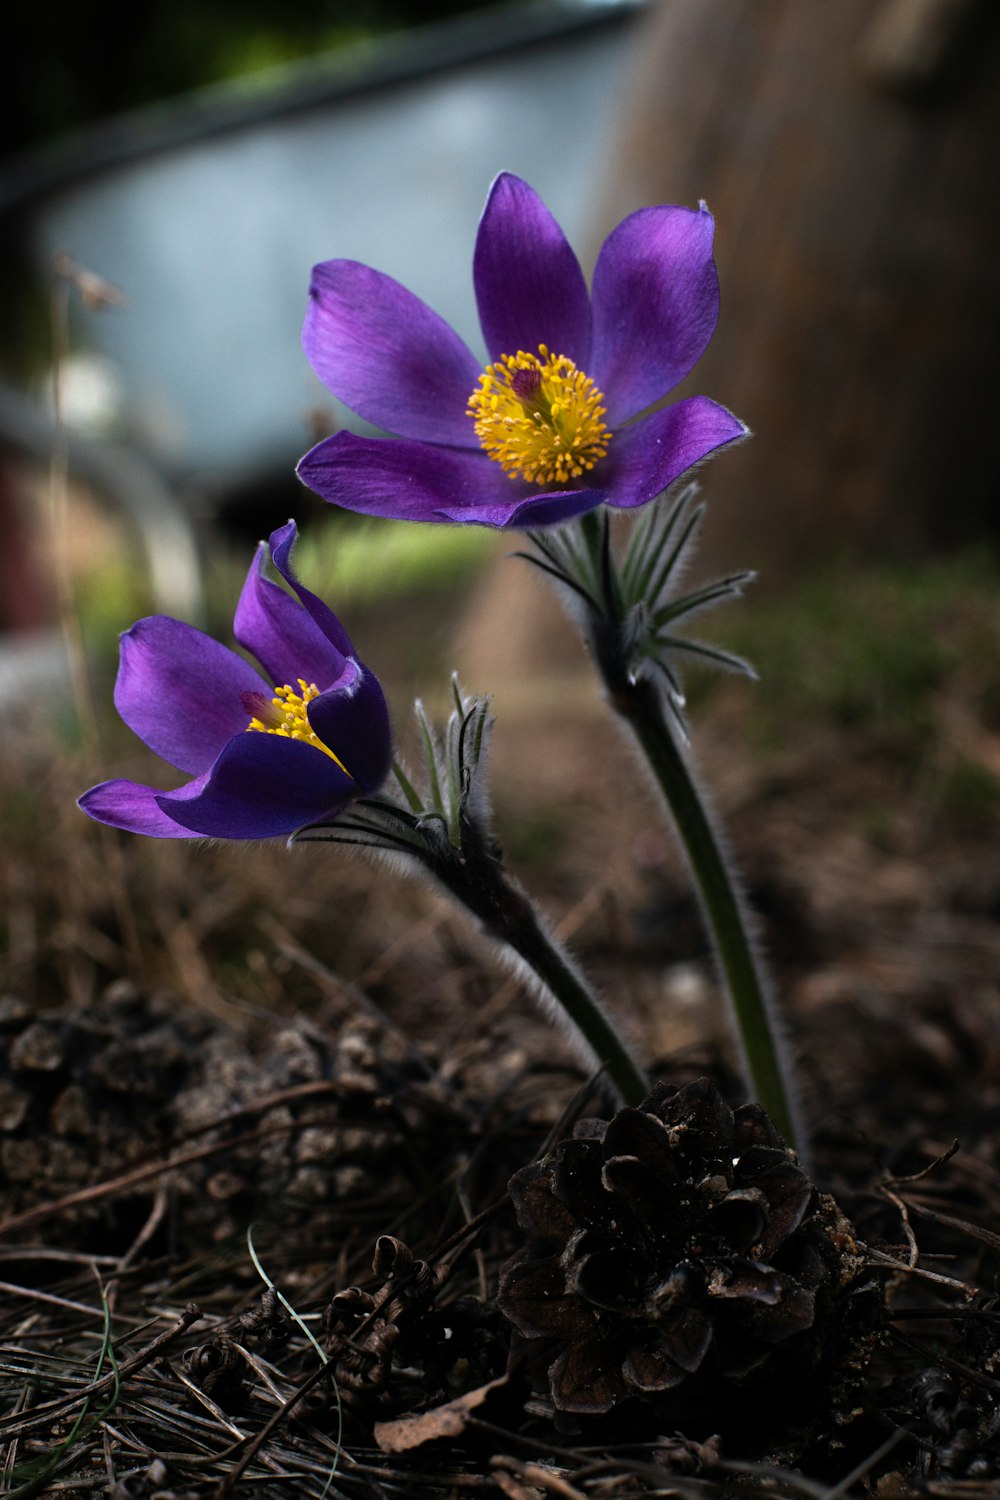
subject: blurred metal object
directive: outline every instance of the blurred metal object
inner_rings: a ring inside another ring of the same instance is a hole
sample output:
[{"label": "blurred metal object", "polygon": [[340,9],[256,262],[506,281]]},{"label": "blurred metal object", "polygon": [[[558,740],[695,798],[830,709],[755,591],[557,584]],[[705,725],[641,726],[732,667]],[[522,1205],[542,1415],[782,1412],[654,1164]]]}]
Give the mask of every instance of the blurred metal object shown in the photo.
[{"label": "blurred metal object", "polygon": [[522,173],[539,189],[576,243],[586,239],[635,3],[551,3],[479,12],[209,90],[103,125],[60,148],[8,166],[0,175],[0,227],[17,229],[36,264],[48,265],[59,250],[125,290],[128,306],[98,320],[86,307],[75,309],[75,337],[116,365],[127,397],[129,444],[203,498],[270,472],[285,472],[316,436],[338,424],[360,425],[317,382],[300,351],[298,339],[312,263],[335,256],[365,261],[403,281],[478,345],[471,280],[471,255],[478,215],[491,178],[504,167]]},{"label": "blurred metal object", "polygon": [[[189,619],[199,617],[202,605],[202,582],[200,562],[190,519],[153,466],[133,449],[64,429],[69,474],[89,484],[102,499],[111,503],[135,530],[145,551],[154,598],[163,611]],[[0,446],[47,463],[56,445],[57,433],[55,421],[44,405],[0,381]]]}]

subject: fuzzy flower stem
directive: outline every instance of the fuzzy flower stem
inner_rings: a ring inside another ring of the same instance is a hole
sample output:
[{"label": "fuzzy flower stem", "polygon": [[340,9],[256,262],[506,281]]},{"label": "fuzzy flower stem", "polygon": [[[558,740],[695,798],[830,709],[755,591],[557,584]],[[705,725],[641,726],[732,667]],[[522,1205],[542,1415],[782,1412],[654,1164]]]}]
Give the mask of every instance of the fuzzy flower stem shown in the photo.
[{"label": "fuzzy flower stem", "polygon": [[569,1027],[585,1044],[587,1050],[606,1070],[607,1078],[626,1106],[637,1106],[648,1092],[648,1081],[598,1000],[568,955],[547,930],[531,902],[506,875],[499,860],[485,850],[467,846],[464,851],[450,850],[451,856],[426,862],[434,879],[476,918],[486,933],[524,962],[569,1023]]},{"label": "fuzzy flower stem", "polygon": [[589,1069],[601,1068],[610,1091],[626,1106],[638,1106],[648,1093],[648,1081],[576,964],[554,937],[528,896],[505,871],[500,848],[493,833],[485,785],[486,750],[492,723],[487,698],[464,695],[453,677],[454,708],[442,735],[436,734],[420,703],[415,707],[423,748],[423,772],[416,785],[398,763],[394,768],[400,793],[359,798],[344,814],[301,827],[293,836],[293,842],[330,841],[358,846],[420,868],[463,909],[531,981],[534,994],[548,1018],[560,1025]]},{"label": "fuzzy flower stem", "polygon": [[730,1000],[736,1029],[753,1094],[790,1145],[797,1145],[793,1095],[782,1064],[782,1051],[767,987],[747,931],[747,919],[734,872],[717,838],[688,761],[666,720],[653,685],[642,679],[630,687],[625,698],[614,701],[614,707],[631,728],[666,799],[695,880]]},{"label": "fuzzy flower stem", "polygon": [[585,611],[585,630],[609,705],[630,728],[665,799],[690,868],[726,992],[748,1084],[790,1146],[806,1149],[797,1099],[763,963],[754,950],[750,915],[742,896],[738,875],[715,828],[704,792],[698,786],[689,752],[683,751],[669,719],[665,697],[652,677],[633,670],[623,622],[624,607],[620,579],[611,550],[606,516],[595,513],[581,518],[580,531],[590,568],[592,606]]}]

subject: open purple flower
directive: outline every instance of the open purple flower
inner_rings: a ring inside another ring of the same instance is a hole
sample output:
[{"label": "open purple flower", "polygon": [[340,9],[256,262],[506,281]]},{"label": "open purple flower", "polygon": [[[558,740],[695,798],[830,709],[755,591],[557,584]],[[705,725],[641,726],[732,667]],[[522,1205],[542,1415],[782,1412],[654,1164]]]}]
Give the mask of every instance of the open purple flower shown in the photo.
[{"label": "open purple flower", "polygon": [[[361,664],[343,627],[325,604],[297,581],[290,564],[296,526],[291,520],[262,543],[241,594],[234,619],[234,638],[260,661],[274,686],[241,656],[187,623],[161,615],[142,619],[124,635],[114,701],[123,720],[150,748],[193,779],[171,793],[125,780],[107,781],[85,793],[78,804],[96,821],[153,837],[257,839],[287,835],[306,824],[336,814],[357,798],[374,792],[385,778],[392,758],[388,711],[378,680]],[[276,567],[297,598],[263,575],[267,548]]]},{"label": "open purple flower", "polygon": [[666,206],[643,208],[622,221],[605,241],[597,260],[591,297],[575,254],[552,215],[527,182],[503,172],[492,185],[479,228],[472,267],[479,315],[490,362],[487,369],[437,314],[392,278],[356,262],[335,259],[314,267],[303,346],[317,376],[349,407],[399,440],[364,438],[343,430],[314,447],[299,463],[299,477],[326,500],[355,511],[403,519],[530,527],[560,522],[606,503],[625,508],[647,503],[708,454],[746,435],[747,428],[732,414],[702,395],[663,405],[664,398],[695,365],[711,338],[718,316],[718,285],[712,250],[714,222],[708,211]]}]

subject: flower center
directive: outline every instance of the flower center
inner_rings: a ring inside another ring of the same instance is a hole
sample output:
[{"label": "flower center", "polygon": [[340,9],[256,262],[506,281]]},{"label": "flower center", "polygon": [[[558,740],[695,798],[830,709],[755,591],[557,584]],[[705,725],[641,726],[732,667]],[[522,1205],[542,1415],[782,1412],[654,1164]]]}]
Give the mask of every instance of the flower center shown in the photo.
[{"label": "flower center", "polygon": [[468,415],[474,419],[476,435],[489,457],[500,463],[508,475],[541,484],[563,483],[579,478],[605,456],[612,435],[601,420],[605,413],[604,398],[592,380],[566,356],[553,355],[543,343],[535,355],[520,351],[515,355],[504,355],[479,377],[479,385],[469,399]]},{"label": "flower center", "polygon": [[246,730],[268,733],[308,743],[328,756],[346,772],[346,768],[330,748],[317,737],[310,724],[307,714],[307,704],[320,694],[316,683],[307,683],[301,677],[298,681],[299,692],[289,685],[278,686],[270,700],[261,692],[249,692],[242,695],[243,706],[252,716]]}]

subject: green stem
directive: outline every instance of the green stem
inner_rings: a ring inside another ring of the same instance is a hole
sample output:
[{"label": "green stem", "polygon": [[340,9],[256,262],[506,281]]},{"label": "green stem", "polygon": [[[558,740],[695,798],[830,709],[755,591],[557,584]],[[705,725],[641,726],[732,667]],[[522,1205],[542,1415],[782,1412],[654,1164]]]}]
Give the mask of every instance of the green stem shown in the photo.
[{"label": "green stem", "polygon": [[732,1008],[736,1032],[753,1094],[790,1145],[802,1144],[796,1099],[784,1067],[782,1042],[768,986],[749,934],[749,916],[742,901],[738,880],[715,831],[689,762],[667,720],[662,700],[654,684],[644,677],[632,682],[625,672],[609,673],[606,659],[602,666],[611,704],[632,730],[665,797],[694,878]]},{"label": "green stem", "polygon": [[624,1104],[637,1107],[649,1091],[648,1081],[595,995],[567,953],[547,931],[529,899],[506,877],[502,865],[494,856],[469,856],[468,850],[447,861],[427,862],[435,878],[477,918],[487,933],[522,959],[569,1022],[570,1030],[582,1038],[588,1053],[605,1069],[607,1077]]},{"label": "green stem", "polygon": [[[737,874],[713,825],[707,802],[671,723],[666,702],[655,681],[634,671],[633,631],[637,604],[655,608],[692,530],[673,543],[669,564],[660,563],[655,580],[647,574],[631,581],[642,590],[639,601],[624,587],[612,547],[607,513],[601,508],[581,517],[579,524],[592,607],[587,610],[585,632],[610,705],[631,729],[666,800],[692,874],[728,998],[747,1081],[755,1097],[791,1146],[806,1147],[799,1109],[764,968],[753,947],[751,919],[742,897]],[[569,550],[564,547],[562,560],[569,577],[575,571]]]}]

